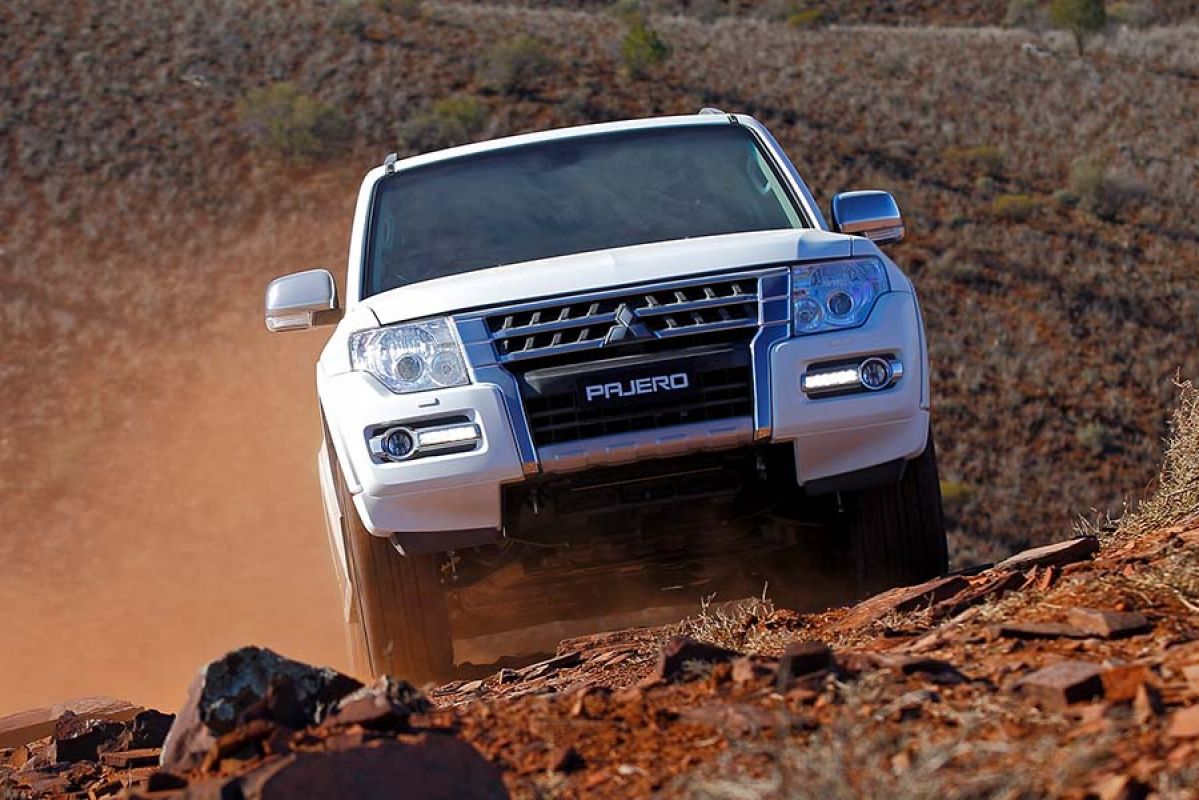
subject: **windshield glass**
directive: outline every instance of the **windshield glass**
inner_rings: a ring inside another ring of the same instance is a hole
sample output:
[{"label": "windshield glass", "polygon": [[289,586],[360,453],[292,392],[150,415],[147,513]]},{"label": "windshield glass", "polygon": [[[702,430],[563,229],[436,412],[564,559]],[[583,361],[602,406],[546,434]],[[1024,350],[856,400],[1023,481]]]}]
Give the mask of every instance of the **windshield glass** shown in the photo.
[{"label": "windshield glass", "polygon": [[402,171],[380,182],[371,219],[364,297],[419,281],[495,266],[576,253],[655,242],[741,232],[804,227],[801,216],[752,134],[740,125],[702,126],[628,131],[541,143],[455,159]]}]

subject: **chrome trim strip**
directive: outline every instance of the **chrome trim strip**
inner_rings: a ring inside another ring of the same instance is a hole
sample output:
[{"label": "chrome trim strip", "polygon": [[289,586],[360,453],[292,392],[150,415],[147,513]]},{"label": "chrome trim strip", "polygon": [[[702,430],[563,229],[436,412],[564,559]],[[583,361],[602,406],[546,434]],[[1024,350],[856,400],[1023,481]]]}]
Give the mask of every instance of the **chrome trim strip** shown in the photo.
[{"label": "chrome trim strip", "polygon": [[541,470],[516,380],[514,376],[497,363],[494,350],[485,321],[477,315],[465,315],[461,317],[451,316],[450,322],[456,330],[465,350],[468,370],[473,382],[494,384],[499,389],[507,412],[523,474],[532,476]]},{"label": "chrome trim strip", "polygon": [[790,336],[790,268],[784,268],[764,275],[760,280],[760,329],[751,342],[751,358],[754,386],[754,422],[753,441],[762,441],[770,438],[773,431],[773,419],[771,401],[771,373],[770,358],[773,347]]},{"label": "chrome trim strip", "polygon": [[563,329],[583,327],[594,325],[613,324],[616,320],[616,315],[613,311],[608,313],[542,322],[498,330],[491,334],[492,338],[496,340],[514,338],[552,332]]},{"label": "chrome trim strip", "polygon": [[557,473],[581,470],[596,466],[625,463],[645,458],[658,458],[703,450],[725,449],[751,443],[753,439],[753,421],[747,417],[736,417],[722,420],[666,427],[545,446],[540,450],[544,471]]}]

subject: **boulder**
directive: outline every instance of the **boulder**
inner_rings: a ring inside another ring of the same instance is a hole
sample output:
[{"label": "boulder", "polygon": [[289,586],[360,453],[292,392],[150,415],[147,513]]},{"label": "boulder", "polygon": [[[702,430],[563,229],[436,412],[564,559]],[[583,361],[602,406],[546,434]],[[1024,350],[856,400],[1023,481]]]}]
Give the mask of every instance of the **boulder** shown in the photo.
[{"label": "boulder", "polygon": [[186,701],[174,720],[164,742],[162,764],[168,769],[184,771],[200,764],[219,736],[232,731],[239,723],[251,719],[266,719],[293,728],[319,723],[336,701],[362,687],[361,683],[332,669],[314,667],[285,658],[270,650],[256,647],[246,647],[229,653],[205,666],[191,685]]},{"label": "boulder", "polygon": [[350,797],[366,800],[401,796],[408,800],[449,800],[468,797],[480,800],[497,800],[508,797],[499,770],[470,745],[446,735],[427,734],[372,742],[370,746],[339,751],[293,753],[258,768],[239,780],[240,796],[248,800],[270,800],[301,797],[311,800],[339,800]]}]

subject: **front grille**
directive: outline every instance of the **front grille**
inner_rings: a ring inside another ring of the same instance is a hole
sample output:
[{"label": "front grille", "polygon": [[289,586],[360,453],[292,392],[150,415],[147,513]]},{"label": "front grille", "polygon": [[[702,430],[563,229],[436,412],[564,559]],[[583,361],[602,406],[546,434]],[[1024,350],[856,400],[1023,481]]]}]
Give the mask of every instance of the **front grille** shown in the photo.
[{"label": "front grille", "polygon": [[757,275],[683,281],[604,293],[578,299],[549,301],[486,315],[485,323],[500,363],[525,362],[596,350],[757,327],[759,317]]},{"label": "front grille", "polygon": [[[588,363],[585,368],[578,367],[526,372],[521,379],[521,391],[534,444],[540,446],[637,431],[751,415],[753,408],[752,370],[747,347],[735,346],[695,347],[650,358],[628,357]],[[647,397],[596,405],[588,402],[581,387],[607,379],[603,377],[635,371],[664,374],[682,371],[690,377],[686,393],[661,392]]]}]

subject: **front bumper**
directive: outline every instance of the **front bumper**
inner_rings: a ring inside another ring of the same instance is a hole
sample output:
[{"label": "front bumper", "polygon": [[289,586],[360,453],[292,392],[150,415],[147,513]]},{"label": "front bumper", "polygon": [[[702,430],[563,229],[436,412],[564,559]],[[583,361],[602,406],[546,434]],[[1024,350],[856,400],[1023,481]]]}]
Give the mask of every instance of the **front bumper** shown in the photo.
[{"label": "front bumper", "polygon": [[[913,294],[893,291],[881,297],[866,325],[855,329],[803,337],[783,337],[760,350],[755,368],[759,404],[768,403],[769,414],[632,433],[547,447],[535,453],[537,471],[570,471],[708,449],[724,449],[752,443],[784,442],[792,445],[799,485],[918,456],[925,446],[929,423],[926,367],[919,314]],[[367,529],[378,535],[416,535],[418,551],[466,546],[492,538],[501,526],[501,486],[523,480],[530,471],[528,442],[519,447],[512,415],[520,413],[520,405],[504,395],[510,388],[482,380],[469,386],[397,396],[364,373],[347,373],[319,380],[320,397],[355,506]],[[369,453],[367,432],[388,424],[402,425],[464,417],[479,426],[483,439],[475,450],[384,464]],[[905,375],[894,385],[882,391],[821,398],[808,397],[801,389],[800,379],[811,366],[885,353],[902,362]]]}]

